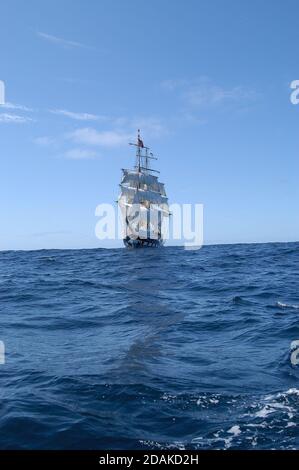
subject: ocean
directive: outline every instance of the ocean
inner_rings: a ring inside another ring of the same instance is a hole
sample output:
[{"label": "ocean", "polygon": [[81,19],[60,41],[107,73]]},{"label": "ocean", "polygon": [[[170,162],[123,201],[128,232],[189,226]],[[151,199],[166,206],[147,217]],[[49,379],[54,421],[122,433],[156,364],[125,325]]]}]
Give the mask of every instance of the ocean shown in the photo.
[{"label": "ocean", "polygon": [[197,251],[187,251],[179,247],[137,250],[116,249],[72,250],[47,250],[27,252],[0,252],[0,339],[5,346],[5,364],[0,364],[0,449],[292,449],[299,448],[298,414],[299,398],[299,366],[292,366],[290,344],[299,338],[299,243],[273,244],[261,244],[205,246]]}]

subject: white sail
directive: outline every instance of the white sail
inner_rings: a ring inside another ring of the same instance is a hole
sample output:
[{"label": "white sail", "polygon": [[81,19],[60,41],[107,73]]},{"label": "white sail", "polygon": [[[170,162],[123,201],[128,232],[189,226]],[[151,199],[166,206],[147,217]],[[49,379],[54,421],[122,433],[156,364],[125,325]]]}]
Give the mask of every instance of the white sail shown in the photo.
[{"label": "white sail", "polygon": [[167,197],[163,196],[159,193],[154,191],[148,190],[144,190],[140,189],[136,191],[134,199],[134,203],[142,203],[147,202],[151,204],[160,204],[167,203]]},{"label": "white sail", "polygon": [[122,183],[130,183],[134,181],[138,183],[150,185],[153,184],[157,184],[158,177],[153,175],[147,174],[145,174],[141,172],[132,171],[128,170],[123,170],[124,174],[123,176]]},{"label": "white sail", "polygon": [[130,171],[128,170],[122,170],[125,172],[121,182],[122,185],[125,186],[138,188],[144,190],[149,190],[159,192],[163,195],[165,195],[164,185],[158,181],[158,177],[153,175]]},{"label": "white sail", "polygon": [[[152,246],[155,239],[159,245],[163,240],[163,236],[161,228],[163,224],[163,219],[168,218],[170,214],[169,211],[168,200],[165,189],[164,183],[159,182],[158,176],[151,173],[155,172],[149,166],[149,160],[155,157],[148,153],[148,148],[144,147],[139,134],[137,144],[134,144],[137,148],[135,169],[124,169],[120,186],[120,194],[118,200],[126,230],[126,240],[143,240]],[[145,148],[145,155],[140,151]]]},{"label": "white sail", "polygon": [[137,188],[125,186],[121,185],[121,196],[125,196],[127,198],[127,202],[132,203],[134,202],[135,197],[137,190]]}]

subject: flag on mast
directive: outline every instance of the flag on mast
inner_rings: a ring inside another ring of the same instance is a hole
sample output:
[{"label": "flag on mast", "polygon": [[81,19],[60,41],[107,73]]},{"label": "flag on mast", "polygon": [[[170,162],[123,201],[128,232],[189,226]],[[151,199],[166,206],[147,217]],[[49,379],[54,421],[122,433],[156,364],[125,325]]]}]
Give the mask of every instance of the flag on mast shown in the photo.
[{"label": "flag on mast", "polygon": [[143,148],[144,148],[144,144],[141,138],[140,137],[140,130],[138,130],[138,139],[137,143],[138,147]]}]

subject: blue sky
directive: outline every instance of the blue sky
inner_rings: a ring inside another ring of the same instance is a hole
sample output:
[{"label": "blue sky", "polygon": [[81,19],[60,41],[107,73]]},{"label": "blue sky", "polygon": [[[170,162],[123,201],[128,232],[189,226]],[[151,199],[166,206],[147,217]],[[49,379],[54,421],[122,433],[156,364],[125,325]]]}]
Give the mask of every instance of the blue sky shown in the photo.
[{"label": "blue sky", "polygon": [[114,202],[117,197],[121,168],[133,164],[134,156],[127,142],[139,126],[145,141],[159,157],[159,168],[171,203],[203,203],[205,212],[204,235],[206,243],[293,241],[299,239],[298,180],[299,107],[290,103],[290,83],[299,78],[297,46],[299,41],[298,17],[299,5],[296,0],[225,0],[88,0],[47,0],[39,1],[3,0],[1,4],[0,46],[1,50],[0,77],[6,84],[6,107],[0,106],[0,202],[1,218],[0,249],[76,248],[106,246],[95,237],[95,208],[100,203]]}]

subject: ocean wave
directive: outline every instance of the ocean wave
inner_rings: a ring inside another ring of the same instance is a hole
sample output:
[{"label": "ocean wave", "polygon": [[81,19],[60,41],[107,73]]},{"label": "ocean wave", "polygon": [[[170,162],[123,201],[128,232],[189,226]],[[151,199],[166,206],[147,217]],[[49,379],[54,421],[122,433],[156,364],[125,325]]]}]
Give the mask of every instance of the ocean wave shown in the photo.
[{"label": "ocean wave", "polygon": [[267,244],[205,247],[194,253],[173,247],[157,250],[60,250],[0,253],[0,279],[1,339],[6,347],[5,365],[1,366],[1,383],[0,448],[34,448],[211,449],[284,449],[299,448],[298,413],[299,404],[298,371],[290,362],[290,343],[299,337],[299,328],[296,313],[299,308],[297,270],[299,259],[298,245]]},{"label": "ocean wave", "polygon": [[293,309],[298,310],[299,308],[299,304],[293,304],[283,303],[279,301],[277,301],[276,304],[276,306],[282,309]]}]

